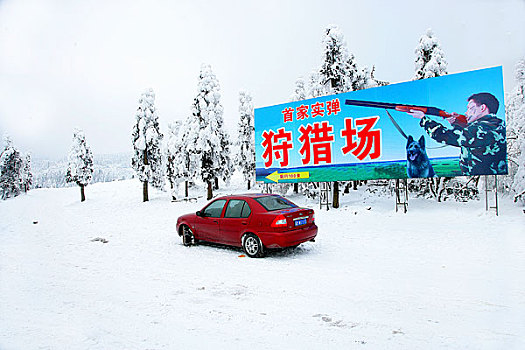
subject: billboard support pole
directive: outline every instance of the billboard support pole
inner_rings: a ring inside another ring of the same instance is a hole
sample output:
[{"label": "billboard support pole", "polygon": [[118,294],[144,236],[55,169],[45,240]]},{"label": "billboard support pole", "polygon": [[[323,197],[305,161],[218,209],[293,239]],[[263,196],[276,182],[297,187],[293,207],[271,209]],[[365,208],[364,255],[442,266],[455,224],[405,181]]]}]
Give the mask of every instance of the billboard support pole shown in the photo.
[{"label": "billboard support pole", "polygon": [[[489,176],[485,174],[485,195],[486,207],[486,211],[488,211],[491,209],[495,209],[496,216],[499,216],[498,193],[497,184],[497,175],[494,175],[494,183],[491,189],[489,186]],[[489,192],[493,192],[494,194],[494,206],[490,206],[489,196]]]},{"label": "billboard support pole", "polygon": [[326,208],[327,212],[329,209],[329,203],[330,183],[328,182],[321,182],[319,188],[320,208],[321,210],[325,204]]},{"label": "billboard support pole", "polygon": [[402,207],[405,214],[407,212],[408,202],[408,183],[407,179],[396,179],[395,182],[396,204],[396,211],[397,213],[399,207]]}]

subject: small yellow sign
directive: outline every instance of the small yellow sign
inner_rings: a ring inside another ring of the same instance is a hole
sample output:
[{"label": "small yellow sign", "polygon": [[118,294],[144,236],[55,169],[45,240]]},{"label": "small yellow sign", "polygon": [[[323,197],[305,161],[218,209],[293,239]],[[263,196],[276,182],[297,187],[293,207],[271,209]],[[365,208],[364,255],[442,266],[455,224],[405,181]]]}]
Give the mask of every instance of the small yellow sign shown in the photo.
[{"label": "small yellow sign", "polygon": [[298,172],[284,173],[280,173],[276,171],[266,177],[268,179],[272,181],[278,183],[280,179],[281,180],[290,180],[301,179],[305,179],[309,178],[309,172]]}]

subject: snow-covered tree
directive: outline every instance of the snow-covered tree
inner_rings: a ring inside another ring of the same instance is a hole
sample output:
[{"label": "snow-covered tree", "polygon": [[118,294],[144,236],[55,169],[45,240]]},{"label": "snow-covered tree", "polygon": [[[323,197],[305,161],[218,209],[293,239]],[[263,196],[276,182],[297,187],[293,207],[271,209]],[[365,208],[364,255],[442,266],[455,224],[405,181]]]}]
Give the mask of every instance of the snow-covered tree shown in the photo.
[{"label": "snow-covered tree", "polygon": [[176,199],[177,192],[177,188],[179,183],[180,176],[179,171],[179,166],[181,162],[179,161],[178,156],[182,153],[180,147],[182,143],[180,139],[180,135],[181,121],[176,121],[173,123],[168,124],[168,131],[166,137],[166,143],[165,147],[166,153],[166,174],[170,187],[172,194],[172,198]]},{"label": "snow-covered tree", "polygon": [[325,86],[321,83],[321,77],[318,71],[316,70],[309,75],[308,82],[306,90],[307,98],[314,98],[326,95],[327,94]]},{"label": "snow-covered tree", "polygon": [[76,129],[73,135],[73,142],[68,157],[68,167],[66,173],[66,182],[74,182],[80,187],[81,195],[81,201],[85,201],[85,188],[91,181],[94,168],[93,167],[93,156],[89,146],[88,145],[83,131]]},{"label": "snow-covered tree", "polygon": [[[521,152],[518,161],[520,165],[514,177],[512,188],[515,194],[515,201],[520,200],[525,203],[525,142],[521,142]],[[525,114],[525,107],[522,109]]]},{"label": "snow-covered tree", "polygon": [[233,163],[231,159],[231,155],[230,148],[231,142],[228,134],[224,128],[222,115],[218,121],[219,129],[219,134],[221,149],[220,147],[221,152],[219,154],[219,164],[220,164],[217,175],[215,178],[215,189],[219,189],[219,178],[223,180],[227,184],[229,184],[230,178],[233,171]]},{"label": "snow-covered tree", "polygon": [[[416,56],[415,63],[415,75],[413,80],[419,80],[429,78],[442,76],[447,74],[447,63],[445,56],[438,39],[434,35],[431,29],[428,29],[424,35],[420,39],[415,51]],[[409,188],[414,191],[419,195],[423,196],[429,194],[438,201],[443,201],[447,186],[454,186],[451,182],[452,178],[441,177],[443,178],[416,179],[412,179]]]},{"label": "snow-covered tree", "polygon": [[132,160],[132,166],[137,174],[140,181],[143,182],[143,201],[148,201],[148,182],[155,188],[164,189],[164,169],[162,160],[161,143],[163,136],[160,130],[156,109],[154,104],[155,100],[155,94],[151,88],[142,94],[139,100],[139,104],[136,114],[136,121],[132,135],[132,141],[134,149],[134,154]]},{"label": "snow-covered tree", "polygon": [[23,163],[21,171],[21,189],[25,192],[29,191],[32,188],[33,184],[33,178],[31,166],[31,156],[30,154],[26,154],[25,158],[23,159]]},{"label": "snow-covered tree", "polygon": [[357,75],[357,79],[354,83],[353,88],[353,90],[359,90],[371,88],[379,86],[379,82],[373,77],[374,68],[373,67],[371,71],[366,65],[359,70]]},{"label": "snow-covered tree", "polygon": [[193,132],[195,129],[191,127],[187,121],[192,119],[187,119],[184,123],[177,121],[168,125],[168,132],[166,145],[167,167],[167,176],[170,184],[173,200],[178,194],[178,188],[181,182],[185,182],[185,196],[188,197],[188,181],[196,177],[200,166],[195,161],[194,146],[197,134]]},{"label": "snow-covered tree", "polygon": [[231,168],[231,164],[229,152],[229,141],[226,133],[223,128],[223,108],[220,101],[220,89],[218,80],[209,65],[203,64],[200,72],[198,86],[198,93],[194,100],[192,107],[193,118],[197,121],[198,136],[195,145],[194,152],[200,164],[200,175],[202,179],[208,186],[208,199],[211,199],[213,195],[213,182],[220,177],[225,181],[229,179]]},{"label": "snow-covered tree", "polygon": [[290,97],[291,101],[299,101],[304,100],[308,98],[307,84],[306,83],[302,77],[299,77],[296,81],[295,85],[295,89],[293,93]]},{"label": "snow-covered tree", "polygon": [[516,87],[513,90],[507,97],[506,111],[507,123],[507,154],[509,165],[509,176],[503,181],[507,187],[510,187],[515,196],[519,196],[525,200],[523,193],[525,190],[525,161],[523,151],[525,147],[525,59],[520,59],[517,64],[515,70]]},{"label": "snow-covered tree", "polygon": [[[367,80],[359,71],[357,65],[354,55],[349,52],[344,36],[337,26],[330,26],[325,29],[325,35],[323,39],[323,60],[319,72],[320,84],[325,87],[326,94],[342,93],[359,89],[364,88]],[[332,204],[334,208],[339,208],[339,184],[336,180],[334,184]]]},{"label": "snow-covered tree", "polygon": [[369,87],[373,87],[380,86],[385,86],[390,84],[390,82],[386,81],[382,81],[375,78],[375,66],[373,66],[370,72],[370,76],[372,81],[372,86]]},{"label": "snow-covered tree", "polygon": [[415,75],[414,80],[418,80],[423,79],[441,76],[447,74],[447,62],[443,51],[442,51],[440,43],[438,39],[433,33],[431,29],[428,29],[424,35],[420,39],[415,51],[416,56],[415,63]]},{"label": "snow-covered tree", "polygon": [[344,36],[337,26],[330,26],[325,29],[325,35],[323,39],[324,52],[323,53],[323,61],[319,71],[321,79],[321,84],[328,86],[330,90],[328,93],[340,93],[357,90],[359,86],[359,73],[354,55],[349,52],[347,46]]},{"label": "snow-covered tree", "polygon": [[0,156],[0,187],[2,199],[5,199],[18,196],[20,194],[22,182],[21,173],[23,165],[23,161],[19,151],[14,147],[10,138],[7,135],[4,140],[5,147]]},{"label": "snow-covered tree", "polygon": [[241,91],[239,95],[239,100],[240,104],[239,106],[240,120],[238,124],[238,136],[237,143],[239,152],[235,161],[237,168],[242,172],[247,185],[248,191],[251,187],[251,182],[254,181],[255,175],[255,152],[254,129],[254,108],[251,95],[245,91]]}]

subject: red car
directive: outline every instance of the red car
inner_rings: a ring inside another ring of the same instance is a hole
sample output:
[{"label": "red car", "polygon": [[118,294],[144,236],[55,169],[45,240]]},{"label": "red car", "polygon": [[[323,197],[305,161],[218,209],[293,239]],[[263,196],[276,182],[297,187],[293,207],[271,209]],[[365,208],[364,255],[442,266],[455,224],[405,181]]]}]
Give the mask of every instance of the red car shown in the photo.
[{"label": "red car", "polygon": [[263,257],[266,249],[293,247],[307,241],[313,241],[317,234],[318,229],[314,221],[314,213],[312,209],[301,208],[290,201],[278,195],[262,194],[246,194],[244,195],[232,195],[220,197],[214,200],[201,210],[193,214],[184,215],[178,218],[176,229],[184,245],[191,245],[196,243],[200,240],[233,246],[242,247],[249,257]]}]

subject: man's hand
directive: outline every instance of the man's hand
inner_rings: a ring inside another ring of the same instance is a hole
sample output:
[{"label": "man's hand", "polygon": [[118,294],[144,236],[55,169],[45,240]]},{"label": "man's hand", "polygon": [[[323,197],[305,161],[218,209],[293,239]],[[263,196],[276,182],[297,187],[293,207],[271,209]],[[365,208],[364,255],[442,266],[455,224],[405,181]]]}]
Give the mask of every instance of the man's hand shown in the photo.
[{"label": "man's hand", "polygon": [[449,117],[446,118],[447,120],[450,124],[453,124],[457,121],[456,120],[460,115],[458,113],[452,112],[454,113],[451,113]]},{"label": "man's hand", "polygon": [[407,113],[418,119],[422,119],[424,117],[425,113],[419,110],[410,109]]}]

